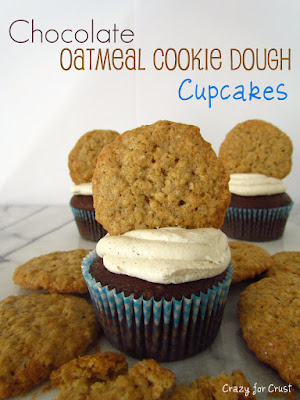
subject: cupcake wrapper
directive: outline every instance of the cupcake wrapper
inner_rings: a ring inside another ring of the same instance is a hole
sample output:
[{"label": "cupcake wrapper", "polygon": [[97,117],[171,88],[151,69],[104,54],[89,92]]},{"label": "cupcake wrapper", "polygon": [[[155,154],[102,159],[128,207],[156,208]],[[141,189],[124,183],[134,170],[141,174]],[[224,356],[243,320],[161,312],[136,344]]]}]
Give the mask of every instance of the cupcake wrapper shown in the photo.
[{"label": "cupcake wrapper", "polygon": [[98,223],[95,219],[95,211],[92,211],[80,209],[70,206],[81,237],[87,240],[94,241],[98,241],[101,237],[105,236],[107,232],[102,225]]},{"label": "cupcake wrapper", "polygon": [[96,252],[92,251],[83,259],[82,272],[88,286],[99,321],[107,338],[112,345],[129,355],[138,358],[153,358],[159,361],[171,361],[185,358],[193,355],[201,351],[211,344],[218,332],[232,277],[232,266],[229,265],[225,279],[220,283],[208,290],[206,294],[202,293],[197,296],[193,294],[190,299],[185,297],[180,300],[173,298],[169,302],[163,298],[159,301],[153,299],[145,300],[142,296],[135,300],[133,294],[126,298],[123,293],[116,293],[115,289],[111,290],[106,286],[104,287],[91,276],[89,272],[90,265],[96,257]]},{"label": "cupcake wrapper", "polygon": [[294,203],[278,208],[258,209],[231,207],[231,206],[227,209],[223,225],[221,229],[229,236],[236,239],[252,241],[268,241],[280,238],[283,234],[287,220]]}]

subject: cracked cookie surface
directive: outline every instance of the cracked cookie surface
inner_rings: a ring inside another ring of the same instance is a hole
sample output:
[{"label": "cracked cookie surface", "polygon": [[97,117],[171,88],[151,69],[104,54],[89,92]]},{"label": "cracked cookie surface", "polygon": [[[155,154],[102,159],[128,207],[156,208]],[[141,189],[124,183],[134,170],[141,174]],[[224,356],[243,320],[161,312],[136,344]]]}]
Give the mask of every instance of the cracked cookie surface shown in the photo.
[{"label": "cracked cookie surface", "polygon": [[56,400],[80,400],[89,398],[93,384],[97,382],[105,382],[115,380],[120,375],[126,374],[128,371],[127,363],[124,355],[111,352],[105,352],[88,355],[75,359],[65,364],[57,370],[52,372],[50,378],[53,385],[60,388],[61,390]]},{"label": "cracked cookie surface", "polygon": [[100,398],[108,400],[160,400],[164,394],[175,383],[175,375],[152,359],[140,361],[128,370],[126,361],[124,356],[120,354],[109,352],[105,352],[86,356],[62,366],[59,371],[54,371],[51,376],[52,383],[62,389],[57,400],[96,400]]}]

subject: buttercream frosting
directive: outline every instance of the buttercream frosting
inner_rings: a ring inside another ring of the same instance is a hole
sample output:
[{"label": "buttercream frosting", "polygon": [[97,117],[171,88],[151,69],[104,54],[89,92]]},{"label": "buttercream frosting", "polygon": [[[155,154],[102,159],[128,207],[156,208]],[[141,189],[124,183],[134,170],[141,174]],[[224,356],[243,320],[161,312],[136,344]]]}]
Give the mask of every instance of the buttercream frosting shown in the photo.
[{"label": "buttercream frosting", "polygon": [[169,284],[177,284],[215,276],[223,272],[227,267],[230,261],[230,252],[227,237],[222,231],[212,228],[188,229],[173,227],[154,229],[134,230],[119,236],[105,236],[97,243],[96,252],[103,260],[105,267],[113,273],[123,274],[156,283]]},{"label": "buttercream frosting", "polygon": [[271,177],[266,176],[262,174],[246,173],[238,173],[230,175],[229,187],[230,193],[241,196],[261,196],[279,194],[285,192],[287,188],[285,184],[279,179]]},{"label": "buttercream frosting", "polygon": [[92,183],[90,182],[88,183],[84,183],[76,185],[73,185],[71,188],[71,192],[75,195],[80,195],[91,196],[92,194]]}]

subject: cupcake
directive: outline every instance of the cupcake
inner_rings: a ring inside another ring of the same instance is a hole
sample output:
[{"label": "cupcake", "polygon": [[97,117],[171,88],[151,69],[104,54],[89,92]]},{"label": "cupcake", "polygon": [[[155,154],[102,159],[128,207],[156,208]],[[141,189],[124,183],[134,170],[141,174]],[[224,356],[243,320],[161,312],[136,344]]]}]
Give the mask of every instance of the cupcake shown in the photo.
[{"label": "cupcake", "polygon": [[97,158],[100,152],[105,145],[112,142],[118,135],[117,132],[109,130],[93,130],[83,135],[78,141],[72,150],[69,155],[68,164],[71,178],[74,184],[71,190],[73,195],[70,201],[70,206],[80,234],[82,238],[92,241],[97,241],[106,234],[106,230],[95,219],[95,212],[93,204],[92,187],[92,178],[96,163]]},{"label": "cupcake", "polygon": [[290,138],[278,128],[267,122],[259,120],[249,120],[235,126],[227,135],[220,148],[219,156],[230,175],[229,187],[231,194],[231,201],[226,213],[222,230],[230,237],[235,239],[259,242],[279,239],[283,234],[287,220],[293,205],[292,199],[286,192],[287,186],[281,181],[291,170],[292,163],[291,158],[293,147]]},{"label": "cupcake", "polygon": [[220,230],[230,198],[228,186],[229,175],[209,145],[202,137],[198,127],[166,121],[158,121],[157,123],[125,132],[103,150],[98,158],[93,178],[93,189],[96,218],[109,233],[97,243],[96,249],[84,258],[82,268],[100,324],[108,340],[121,351],[136,358],[153,358],[159,361],[172,361],[189,357],[205,349],[214,341],[220,326],[232,275],[227,237]]}]

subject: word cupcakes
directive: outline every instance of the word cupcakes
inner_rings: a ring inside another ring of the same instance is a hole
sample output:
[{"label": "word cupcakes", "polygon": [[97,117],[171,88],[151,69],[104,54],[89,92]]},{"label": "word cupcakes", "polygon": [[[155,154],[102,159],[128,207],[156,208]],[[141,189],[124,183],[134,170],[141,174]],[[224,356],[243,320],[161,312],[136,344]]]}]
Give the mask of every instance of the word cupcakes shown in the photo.
[{"label": "word cupcakes", "polygon": [[98,242],[96,249],[84,258],[82,268],[95,308],[99,321],[108,340],[116,347],[127,354],[139,358],[153,358],[159,361],[171,361],[185,358],[200,352],[212,343],[218,333],[232,276],[229,247],[226,235],[220,231],[230,199],[228,184],[229,176],[209,144],[202,137],[198,127],[166,121],[161,121],[125,132],[104,148],[98,158],[93,177],[93,195],[97,220],[109,233]]}]

